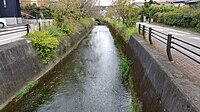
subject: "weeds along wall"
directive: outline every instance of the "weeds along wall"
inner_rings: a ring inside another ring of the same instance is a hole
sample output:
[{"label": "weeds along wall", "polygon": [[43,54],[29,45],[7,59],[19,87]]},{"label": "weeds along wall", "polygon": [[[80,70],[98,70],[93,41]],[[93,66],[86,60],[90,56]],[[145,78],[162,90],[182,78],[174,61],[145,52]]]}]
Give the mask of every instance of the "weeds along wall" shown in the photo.
[{"label": "weeds along wall", "polygon": [[0,100],[0,109],[4,107],[8,102],[12,100],[23,87],[27,86],[30,81],[39,79],[41,77],[51,69],[58,63],[69,53],[80,43],[80,41],[88,35],[92,28],[91,26],[90,28],[86,28],[64,40],[63,41],[63,42],[59,44],[57,52],[58,56],[55,62],[51,62],[47,64],[43,64],[43,60],[39,57],[37,52],[35,48],[32,45],[31,41],[27,39],[21,39],[17,41],[7,44],[0,46],[1,47],[0,52]]}]

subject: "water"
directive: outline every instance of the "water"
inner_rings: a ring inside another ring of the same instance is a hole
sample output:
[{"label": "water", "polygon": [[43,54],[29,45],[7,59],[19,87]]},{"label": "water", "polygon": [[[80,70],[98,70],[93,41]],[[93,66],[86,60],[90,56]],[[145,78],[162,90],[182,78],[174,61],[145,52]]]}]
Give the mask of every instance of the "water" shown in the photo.
[{"label": "water", "polygon": [[81,43],[77,50],[76,50],[64,59],[64,61],[48,74],[48,76],[43,79],[43,83],[38,85],[35,89],[25,96],[22,100],[17,103],[10,104],[4,111],[9,112],[29,112],[33,111],[42,112],[130,112],[131,108],[131,97],[130,93],[126,87],[122,83],[121,76],[119,68],[119,60],[116,48],[114,44],[114,40],[106,26],[95,26],[93,30],[89,36]]}]

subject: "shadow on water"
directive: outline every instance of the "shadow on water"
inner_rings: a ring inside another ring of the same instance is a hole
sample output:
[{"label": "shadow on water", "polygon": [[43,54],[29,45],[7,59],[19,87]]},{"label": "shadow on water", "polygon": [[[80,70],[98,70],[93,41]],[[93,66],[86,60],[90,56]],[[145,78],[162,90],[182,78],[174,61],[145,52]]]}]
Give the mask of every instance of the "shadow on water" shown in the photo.
[{"label": "shadow on water", "polygon": [[130,93],[122,83],[121,76],[119,68],[119,60],[112,36],[111,35],[108,28],[105,26],[96,26],[88,37],[84,40],[83,40],[78,49],[73,52],[69,55],[59,64],[52,70],[41,79],[38,85],[23,98],[16,103],[14,102],[7,106],[3,111],[8,112],[30,112],[34,111],[41,112],[129,112],[131,109],[131,97]]}]

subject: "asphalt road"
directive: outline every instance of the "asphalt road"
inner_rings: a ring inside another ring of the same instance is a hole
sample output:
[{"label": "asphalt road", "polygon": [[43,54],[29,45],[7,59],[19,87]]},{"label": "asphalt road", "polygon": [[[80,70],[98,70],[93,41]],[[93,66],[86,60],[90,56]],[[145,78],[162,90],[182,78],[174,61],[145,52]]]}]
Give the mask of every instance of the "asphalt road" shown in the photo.
[{"label": "asphalt road", "polygon": [[0,29],[0,45],[1,45],[12,42],[17,40],[22,39],[21,37],[25,36],[27,32],[26,30],[26,26],[8,26],[2,29]]},{"label": "asphalt road", "polygon": [[[200,34],[195,32],[190,31],[186,31],[182,30],[172,27],[170,27],[154,25],[147,23],[140,23],[141,24],[156,30],[163,33],[168,34],[172,34],[173,36],[173,37],[183,40],[183,41],[188,42],[199,47],[200,47]],[[187,54],[193,58],[199,61],[200,63],[200,57],[196,55],[193,53],[187,51],[180,47],[176,45],[174,45],[172,46],[183,52]],[[200,54],[200,49],[195,48],[183,43],[176,40],[171,40],[176,43],[177,43],[186,48],[190,50],[195,52],[196,53]],[[166,38],[168,37],[161,34],[158,34],[165,37]],[[162,40],[166,42],[167,42],[167,41],[160,38]],[[137,23],[137,27],[138,25],[139,23]]]}]

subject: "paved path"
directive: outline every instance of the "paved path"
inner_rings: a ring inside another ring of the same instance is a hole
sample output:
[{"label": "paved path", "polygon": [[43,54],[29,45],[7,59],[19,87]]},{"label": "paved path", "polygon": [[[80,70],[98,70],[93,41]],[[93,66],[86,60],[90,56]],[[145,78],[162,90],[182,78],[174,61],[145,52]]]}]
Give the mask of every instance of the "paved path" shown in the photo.
[{"label": "paved path", "polygon": [[12,42],[23,38],[19,38],[26,35],[27,31],[22,31],[25,30],[26,30],[26,26],[17,26],[13,27],[9,26],[8,27],[1,29],[0,30],[0,45],[1,45]]},{"label": "paved path", "polygon": [[[174,50],[172,50],[172,55],[175,62],[174,64],[185,74],[186,74],[186,78],[187,77],[196,85],[200,87],[200,64],[197,63],[190,59],[178,52]],[[198,46],[200,47],[200,34],[195,32],[182,30],[181,29],[177,29],[172,27],[165,27],[157,25],[154,25],[146,23],[142,23],[140,24],[144,25],[148,27],[151,27],[156,30],[162,32],[166,34],[171,34],[176,38],[180,39]],[[162,43],[155,39],[153,39],[153,43],[158,50],[165,56],[166,56],[166,45]],[[173,46],[177,48],[183,52],[188,54],[192,57],[199,61],[200,61],[200,57],[197,56],[189,52],[184,50],[177,46],[173,45]],[[186,45],[182,43],[178,42],[174,40],[173,41],[178,43],[187,48],[199,54],[200,54],[200,50]]]}]

